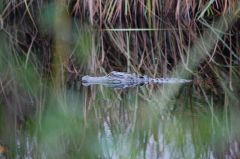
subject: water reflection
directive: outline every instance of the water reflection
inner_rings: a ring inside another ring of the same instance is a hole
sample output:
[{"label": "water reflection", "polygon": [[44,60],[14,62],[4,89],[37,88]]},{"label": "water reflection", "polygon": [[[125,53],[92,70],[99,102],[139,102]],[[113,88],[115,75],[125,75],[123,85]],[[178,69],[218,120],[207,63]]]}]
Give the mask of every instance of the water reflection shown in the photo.
[{"label": "water reflection", "polygon": [[[91,105],[100,112],[102,129],[98,132],[98,139],[102,148],[104,158],[179,158],[237,158],[240,154],[240,147],[237,138],[240,134],[235,122],[239,120],[239,117],[235,111],[230,110],[224,111],[220,109],[216,109],[210,110],[209,106],[205,103],[201,103],[201,105],[204,109],[200,108],[199,101],[189,100],[189,96],[184,96],[183,98],[173,99],[172,103],[164,107],[166,108],[157,110],[158,106],[162,107],[161,103],[157,103],[143,99],[142,97],[146,94],[147,89],[143,87],[127,90],[119,91],[115,91],[109,88],[98,86],[100,87],[93,87],[82,91],[90,90],[92,92],[88,94],[89,99],[94,101]],[[107,94],[112,94],[110,98],[106,98]],[[184,91],[189,91],[183,88],[181,93],[184,94]],[[202,109],[207,111],[198,111]],[[193,109],[189,107],[192,105]]]},{"label": "water reflection", "polygon": [[46,111],[41,115],[42,121],[37,121],[41,127],[36,129],[36,134],[32,135],[25,133],[18,134],[17,141],[17,153],[11,158],[17,158],[21,157],[28,158],[68,158],[105,158],[117,159],[122,158],[148,158],[165,159],[180,158],[238,158],[240,155],[240,147],[239,140],[240,134],[238,126],[239,116],[239,109],[235,101],[229,100],[230,107],[223,109],[217,109],[217,106],[212,107],[202,100],[196,98],[194,94],[190,96],[189,85],[183,85],[178,95],[167,104],[159,102],[159,90],[165,90],[164,85],[151,89],[147,86],[133,88],[129,89],[117,90],[99,85],[95,85],[90,87],[80,87],[79,90],[69,90],[55,96],[51,96],[46,104]]}]

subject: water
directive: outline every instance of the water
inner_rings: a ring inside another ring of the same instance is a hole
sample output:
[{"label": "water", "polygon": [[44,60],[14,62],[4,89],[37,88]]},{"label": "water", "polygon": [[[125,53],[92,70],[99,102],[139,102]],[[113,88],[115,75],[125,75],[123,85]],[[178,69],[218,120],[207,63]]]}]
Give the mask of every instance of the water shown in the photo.
[{"label": "water", "polygon": [[[99,140],[103,148],[103,154],[104,158],[236,158],[240,154],[238,141],[239,131],[234,120],[238,122],[239,118],[235,112],[229,108],[224,111],[220,109],[211,108],[206,102],[201,103],[198,101],[190,100],[190,95],[185,97],[189,90],[189,86],[183,86],[180,92],[185,96],[178,99],[172,99],[168,105],[152,102],[159,99],[152,99],[149,90],[144,86],[133,89],[118,91],[99,86],[100,87],[84,88],[85,91],[90,89],[96,91],[88,96],[92,100],[96,102],[91,105],[97,109],[103,109],[104,115],[102,121],[103,127],[100,131]],[[151,94],[158,93],[158,89],[164,89],[163,86],[158,88],[153,89]],[[111,99],[105,99],[105,94],[112,93]],[[100,94],[102,91],[102,97]]]},{"label": "water", "polygon": [[[166,103],[162,103],[160,97],[168,87],[165,85],[146,85],[133,88],[121,89],[115,89],[106,87],[99,85],[94,85],[88,87],[80,86],[78,90],[72,89],[54,94],[50,93],[48,101],[46,101],[46,109],[41,114],[41,120],[37,119],[33,120],[35,126],[26,128],[17,137],[17,153],[12,158],[78,158],[109,158],[113,159],[126,158],[145,158],[149,159],[176,158],[236,158],[240,155],[239,134],[239,129],[237,125],[239,120],[238,109],[233,100],[229,97],[229,102],[224,109],[219,108],[215,105],[209,105],[203,98],[197,99],[196,95],[192,93],[190,85],[182,85],[178,93]],[[34,131],[29,132],[29,128]]]}]

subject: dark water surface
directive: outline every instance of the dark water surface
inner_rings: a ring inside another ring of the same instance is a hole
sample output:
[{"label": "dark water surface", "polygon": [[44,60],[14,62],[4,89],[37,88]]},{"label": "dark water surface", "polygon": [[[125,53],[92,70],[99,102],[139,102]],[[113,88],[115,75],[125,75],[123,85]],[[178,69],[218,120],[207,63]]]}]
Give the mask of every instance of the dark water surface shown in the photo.
[{"label": "dark water surface", "polygon": [[116,90],[100,86],[85,87],[83,90],[85,96],[88,100],[88,107],[94,107],[95,111],[101,122],[101,128],[98,133],[98,140],[102,148],[104,158],[237,158],[240,154],[240,146],[238,141],[239,137],[239,129],[237,124],[239,120],[239,116],[233,105],[230,108],[230,103],[234,104],[234,102],[226,103],[225,108],[220,110],[214,103],[212,99],[199,99],[193,96],[189,85],[183,85],[180,90],[180,93],[175,96],[166,103],[161,102],[159,96],[169,96],[163,92],[158,90],[165,90],[165,85],[156,86],[152,85],[148,85],[135,88],[120,90]]},{"label": "dark water surface", "polygon": [[168,85],[146,85],[133,88],[119,89],[108,88],[100,85],[96,85],[85,87],[80,84],[78,90],[70,88],[68,91],[59,92],[54,95],[50,93],[46,103],[47,109],[40,113],[38,117],[27,124],[23,131],[16,132],[16,145],[15,149],[11,149],[13,158],[114,158],[147,158],[151,159],[156,158],[164,158],[168,159],[177,158],[237,158],[240,156],[239,131],[239,112],[236,104],[237,102],[226,96],[229,102],[222,106],[216,105],[211,97],[198,96],[192,93],[192,88],[190,84],[185,84],[180,87],[180,91],[167,100],[163,100],[164,95],[167,99],[169,94],[165,94]]}]

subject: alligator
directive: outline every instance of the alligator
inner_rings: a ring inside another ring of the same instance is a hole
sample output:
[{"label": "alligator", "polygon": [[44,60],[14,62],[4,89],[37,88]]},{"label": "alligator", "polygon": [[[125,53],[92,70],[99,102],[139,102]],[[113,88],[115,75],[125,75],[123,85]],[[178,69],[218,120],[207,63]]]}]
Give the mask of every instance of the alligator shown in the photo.
[{"label": "alligator", "polygon": [[146,75],[136,75],[135,73],[131,74],[130,73],[113,71],[108,74],[109,75],[97,77],[88,76],[88,75],[82,77],[82,83],[85,87],[86,86],[97,84],[119,89],[124,88],[135,87],[139,85],[150,84],[169,84],[184,83],[188,83],[192,81],[192,80],[183,79],[175,78],[152,78]]}]

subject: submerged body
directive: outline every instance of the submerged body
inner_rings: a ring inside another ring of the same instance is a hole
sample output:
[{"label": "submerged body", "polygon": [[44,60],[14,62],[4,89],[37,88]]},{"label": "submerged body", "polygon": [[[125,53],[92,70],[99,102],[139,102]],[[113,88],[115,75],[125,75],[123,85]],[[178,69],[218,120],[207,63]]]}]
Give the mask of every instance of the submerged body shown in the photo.
[{"label": "submerged body", "polygon": [[145,75],[144,76],[133,74],[126,73],[124,72],[118,72],[114,71],[105,76],[99,77],[86,76],[82,77],[82,84],[85,86],[87,86],[95,84],[99,84],[104,85],[109,87],[118,88],[123,88],[134,87],[138,85],[149,84],[162,84],[167,83],[171,84],[178,83],[187,83],[192,81],[190,80],[174,78],[151,78]]}]

